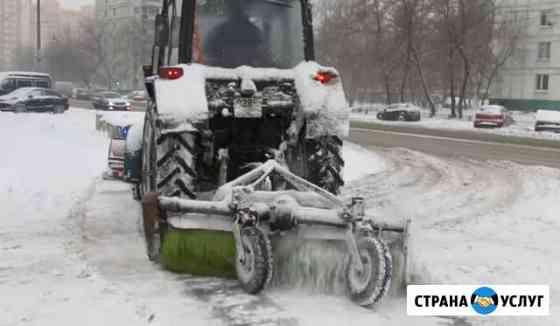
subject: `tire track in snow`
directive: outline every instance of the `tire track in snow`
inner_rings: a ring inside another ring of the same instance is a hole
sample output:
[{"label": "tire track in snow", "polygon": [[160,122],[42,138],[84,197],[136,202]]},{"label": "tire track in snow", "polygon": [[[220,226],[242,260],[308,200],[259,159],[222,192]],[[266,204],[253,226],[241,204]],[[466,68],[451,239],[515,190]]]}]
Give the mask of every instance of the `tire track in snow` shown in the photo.
[{"label": "tire track in snow", "polygon": [[[298,325],[297,320],[291,317],[271,299],[265,295],[254,296],[246,294],[235,281],[176,275],[160,269],[158,265],[149,262],[145,254],[140,205],[134,201],[128,185],[119,182],[103,181],[98,184],[95,192],[88,202],[81,208],[79,226],[81,237],[79,250],[93,273],[107,280],[111,285],[110,291],[120,293],[130,302],[136,305],[137,314],[140,319],[154,325],[164,314],[168,314],[167,318],[174,323],[182,319],[177,316],[193,311],[193,307],[199,307],[196,312],[204,322],[198,324],[190,322],[192,315],[188,320],[191,325],[221,324],[238,326],[247,325]],[[162,321],[161,325],[168,325]]]},{"label": "tire track in snow", "polygon": [[[560,203],[557,198],[560,191],[560,170],[541,167],[526,166],[504,161],[480,161],[462,158],[443,159],[402,149],[378,149],[377,153],[386,160],[386,171],[348,185],[345,189],[345,196],[359,195],[367,197],[368,212],[377,218],[384,220],[405,216],[413,218],[411,253],[411,269],[413,281],[421,283],[450,283],[477,284],[488,283],[551,284],[552,295],[560,293],[556,285],[559,280],[556,275],[560,275],[560,246],[557,240],[560,224],[557,218],[560,211]],[[527,318],[526,325],[559,325],[550,318],[543,320]],[[458,320],[447,320],[445,324],[458,325],[474,323],[470,318]],[[520,323],[513,318],[506,318],[502,325]]]}]

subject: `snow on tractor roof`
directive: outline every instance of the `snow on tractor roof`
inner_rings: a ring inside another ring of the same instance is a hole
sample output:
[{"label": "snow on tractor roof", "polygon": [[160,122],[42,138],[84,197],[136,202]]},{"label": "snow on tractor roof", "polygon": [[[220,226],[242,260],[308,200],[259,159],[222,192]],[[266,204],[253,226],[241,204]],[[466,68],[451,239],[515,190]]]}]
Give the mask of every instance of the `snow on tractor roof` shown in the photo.
[{"label": "snow on tractor roof", "polygon": [[131,126],[128,132],[126,140],[126,151],[129,153],[133,153],[137,151],[141,150],[142,146],[143,130],[143,124],[136,123]]},{"label": "snow on tractor roof", "polygon": [[[184,75],[179,79],[174,80],[156,79],[156,99],[158,107],[158,111],[161,115],[179,121],[196,122],[207,118],[208,112],[208,106],[205,87],[207,79],[238,80],[250,79],[258,81],[293,80],[303,109],[306,115],[315,115],[319,117],[322,123],[316,124],[322,128],[328,128],[330,134],[345,136],[349,133],[349,107],[338,72],[333,68],[321,66],[314,62],[303,62],[292,69],[256,68],[245,66],[233,69],[217,68],[197,64],[179,65],[184,71]],[[330,83],[325,85],[314,79],[318,72],[328,72],[338,77]]]}]

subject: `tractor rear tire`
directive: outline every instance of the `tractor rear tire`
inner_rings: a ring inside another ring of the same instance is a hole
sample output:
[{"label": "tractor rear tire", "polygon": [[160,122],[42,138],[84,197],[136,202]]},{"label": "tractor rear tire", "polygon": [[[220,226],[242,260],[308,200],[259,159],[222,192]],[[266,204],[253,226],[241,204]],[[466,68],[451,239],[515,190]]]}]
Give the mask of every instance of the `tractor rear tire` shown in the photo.
[{"label": "tractor rear tire", "polygon": [[156,142],[157,159],[155,165],[157,179],[156,186],[158,190],[162,195],[170,197],[178,197],[188,199],[196,199],[196,191],[195,187],[197,178],[196,160],[197,156],[197,133],[170,133],[158,136]]},{"label": "tractor rear tire", "polygon": [[346,286],[351,300],[360,305],[365,307],[369,307],[378,303],[384,296],[389,288],[392,270],[392,264],[391,260],[387,258],[390,254],[386,245],[381,240],[371,237],[358,240],[358,252],[363,265],[363,271],[358,271],[355,267],[350,257],[346,267]]},{"label": "tractor rear tire", "polygon": [[344,166],[344,161],[342,157],[342,148],[343,142],[338,136],[323,136],[316,139],[306,140],[306,149],[307,175],[306,179],[312,183],[336,195],[340,194],[340,188],[344,185],[344,181],[342,177],[342,170]]},{"label": "tractor rear tire", "polygon": [[250,294],[256,294],[263,290],[272,277],[273,269],[273,264],[272,249],[270,240],[263,231],[255,227],[246,227],[241,229],[241,247],[245,250],[244,255],[244,259],[240,259],[239,255],[236,253],[236,269],[239,281],[243,289]]}]

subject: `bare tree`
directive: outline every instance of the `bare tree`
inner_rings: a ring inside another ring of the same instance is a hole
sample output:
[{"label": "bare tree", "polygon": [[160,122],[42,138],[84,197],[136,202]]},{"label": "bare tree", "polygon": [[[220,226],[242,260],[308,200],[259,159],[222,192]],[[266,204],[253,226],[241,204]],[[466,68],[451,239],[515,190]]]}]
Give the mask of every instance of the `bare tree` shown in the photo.
[{"label": "bare tree", "polygon": [[[520,29],[512,19],[504,19],[496,0],[330,0],[318,3],[317,36],[318,54],[322,62],[336,66],[343,75],[348,93],[353,100],[359,99],[378,100],[390,103],[394,100],[420,102],[430,108],[435,115],[434,95],[448,97],[451,101],[451,117],[461,117],[470,97],[488,97],[488,92],[500,69],[514,54],[516,46],[520,41]],[[377,94],[384,94],[382,99]]]}]

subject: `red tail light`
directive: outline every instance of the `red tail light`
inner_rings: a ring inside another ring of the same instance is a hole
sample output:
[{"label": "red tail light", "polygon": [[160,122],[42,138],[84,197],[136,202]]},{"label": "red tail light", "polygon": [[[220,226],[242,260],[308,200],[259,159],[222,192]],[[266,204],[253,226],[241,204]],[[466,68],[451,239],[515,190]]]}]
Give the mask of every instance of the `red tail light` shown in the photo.
[{"label": "red tail light", "polygon": [[319,71],[313,79],[317,81],[321,82],[321,84],[327,84],[338,77],[335,73],[328,71]]},{"label": "red tail light", "polygon": [[159,77],[163,79],[174,80],[178,79],[182,77],[184,73],[182,68],[176,67],[166,67],[164,68],[160,68],[159,71]]}]

